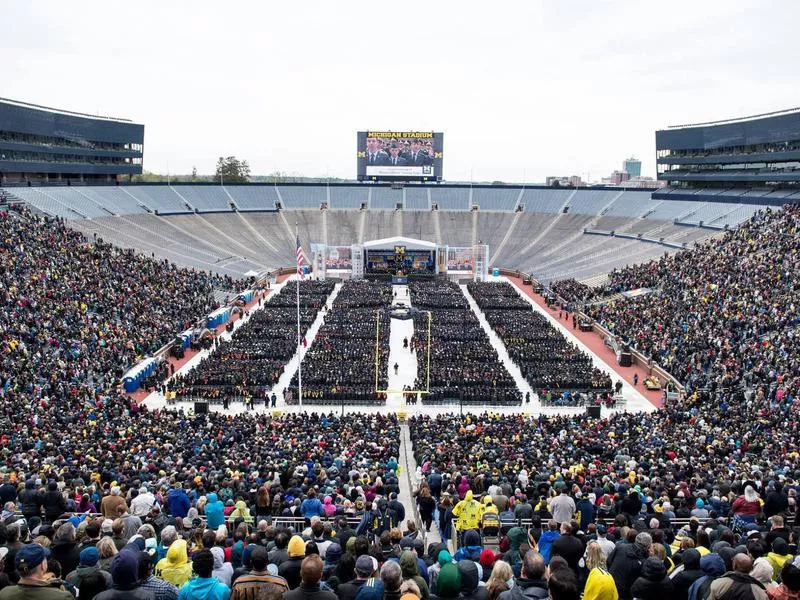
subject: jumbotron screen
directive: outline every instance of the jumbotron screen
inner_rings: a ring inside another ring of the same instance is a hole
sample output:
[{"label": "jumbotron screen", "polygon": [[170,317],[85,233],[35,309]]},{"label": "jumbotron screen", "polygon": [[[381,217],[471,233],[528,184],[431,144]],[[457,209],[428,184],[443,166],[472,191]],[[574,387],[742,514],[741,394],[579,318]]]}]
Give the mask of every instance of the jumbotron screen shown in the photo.
[{"label": "jumbotron screen", "polygon": [[443,132],[397,131],[359,131],[357,135],[357,180],[401,180],[440,181],[442,177]]}]

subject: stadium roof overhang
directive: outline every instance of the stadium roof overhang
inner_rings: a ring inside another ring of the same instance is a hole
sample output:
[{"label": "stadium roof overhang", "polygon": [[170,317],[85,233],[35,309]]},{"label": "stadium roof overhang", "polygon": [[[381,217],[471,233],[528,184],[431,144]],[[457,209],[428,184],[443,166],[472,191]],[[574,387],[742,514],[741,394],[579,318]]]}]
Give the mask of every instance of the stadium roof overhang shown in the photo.
[{"label": "stadium roof overhang", "polygon": [[410,250],[436,250],[436,243],[410,238],[402,237],[398,236],[364,242],[363,247],[366,249],[394,249],[395,246],[404,246]]}]

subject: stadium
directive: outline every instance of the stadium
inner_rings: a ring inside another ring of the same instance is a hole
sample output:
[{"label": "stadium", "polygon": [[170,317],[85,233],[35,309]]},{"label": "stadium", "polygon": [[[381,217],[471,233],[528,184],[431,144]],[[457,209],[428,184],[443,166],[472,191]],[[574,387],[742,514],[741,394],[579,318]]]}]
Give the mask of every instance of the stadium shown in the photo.
[{"label": "stadium", "polygon": [[146,124],[0,98],[0,383],[3,523],[0,527],[0,600],[35,586],[60,589],[63,598],[127,595],[155,599],[206,598],[204,585],[222,599],[368,598],[514,600],[522,596],[560,600],[677,597],[687,600],[733,597],[720,585],[744,583],[753,598],[796,598],[800,591],[800,529],[795,528],[800,484],[798,314],[800,195],[800,108],[669,127],[654,131],[657,177],[652,186],[448,182],[443,131],[366,130],[357,132],[356,175],[345,182],[143,182]]}]

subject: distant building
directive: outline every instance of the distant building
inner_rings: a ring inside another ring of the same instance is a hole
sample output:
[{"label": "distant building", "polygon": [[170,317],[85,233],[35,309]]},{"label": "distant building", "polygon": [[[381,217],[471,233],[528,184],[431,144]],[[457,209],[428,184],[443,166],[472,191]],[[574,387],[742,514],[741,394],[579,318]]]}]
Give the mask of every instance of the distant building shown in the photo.
[{"label": "distant building", "polygon": [[585,186],[586,184],[579,175],[575,175],[571,176],[546,176],[546,185],[552,187],[556,181],[559,186],[566,187],[566,186],[579,187]]},{"label": "distant building", "polygon": [[800,110],[792,109],[736,119],[670,127],[656,132],[656,150],[657,178],[675,188],[692,188],[691,194],[697,188],[707,188],[716,200],[728,189],[737,203],[751,192],[756,197],[762,197],[764,189],[777,188],[797,188],[800,184],[800,169],[796,168],[800,160]]},{"label": "distant building", "polygon": [[142,173],[144,126],[124,119],[102,117],[39,106],[0,98],[0,184],[39,183],[105,183],[114,182]]},{"label": "distant building", "polygon": [[630,175],[630,179],[631,178],[641,177],[641,161],[633,157],[623,160],[623,166],[622,170]]},{"label": "distant building", "polygon": [[631,179],[630,174],[624,171],[614,171],[610,176],[602,178],[602,183],[612,185],[618,186],[627,181]]}]

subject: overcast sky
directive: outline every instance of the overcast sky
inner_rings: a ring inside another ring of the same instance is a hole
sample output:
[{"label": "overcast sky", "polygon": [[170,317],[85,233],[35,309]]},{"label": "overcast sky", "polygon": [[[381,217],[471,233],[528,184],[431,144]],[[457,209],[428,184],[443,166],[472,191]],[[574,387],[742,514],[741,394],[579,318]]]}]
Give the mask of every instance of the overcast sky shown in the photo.
[{"label": "overcast sky", "polygon": [[5,0],[3,15],[1,96],[71,110],[129,118],[145,124],[145,170],[162,173],[213,172],[217,156],[234,154],[249,161],[254,175],[281,171],[313,176],[354,177],[357,129],[440,130],[444,132],[444,177],[449,180],[543,181],[546,176],[578,174],[600,180],[631,154],[643,160],[643,175],[654,175],[654,130],[669,125],[740,116],[800,106],[800,43],[797,36],[800,2],[793,0],[658,2],[584,0],[497,2],[450,1],[356,2],[223,2],[189,1],[85,2]]}]

